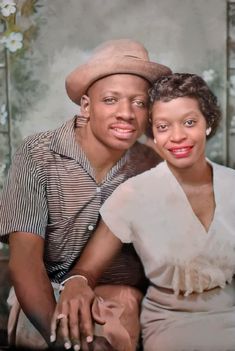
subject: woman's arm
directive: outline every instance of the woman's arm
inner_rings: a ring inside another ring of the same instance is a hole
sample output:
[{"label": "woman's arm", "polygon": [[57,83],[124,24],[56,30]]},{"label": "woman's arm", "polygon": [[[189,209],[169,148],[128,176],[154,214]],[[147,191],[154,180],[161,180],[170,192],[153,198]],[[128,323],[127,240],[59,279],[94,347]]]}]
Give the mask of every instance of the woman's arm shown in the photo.
[{"label": "woman's arm", "polygon": [[[69,280],[64,284],[64,288],[62,292],[54,313],[51,324],[51,330],[52,340],[54,340],[57,334],[61,335],[65,343],[65,347],[69,347],[72,341],[73,346],[80,345],[80,335],[83,334],[90,343],[93,339],[93,331],[91,313],[91,306],[95,296],[92,289],[95,287],[96,283],[106,268],[111,262],[114,257],[119,251],[122,245],[121,241],[115,236],[112,233],[103,221],[101,221],[95,233],[89,241],[78,261],[66,277],[67,278],[78,275],[86,276],[87,282],[82,277],[75,277]],[[102,324],[106,321],[97,320],[98,323]]]},{"label": "woman's arm", "polygon": [[78,274],[78,272],[87,272],[88,276],[88,280],[91,279],[91,284],[95,286],[97,281],[101,276],[104,271],[109,265],[113,259],[120,250],[122,246],[122,242],[112,233],[105,223],[101,220],[94,234],[89,241],[84,250],[78,262],[70,272]]}]

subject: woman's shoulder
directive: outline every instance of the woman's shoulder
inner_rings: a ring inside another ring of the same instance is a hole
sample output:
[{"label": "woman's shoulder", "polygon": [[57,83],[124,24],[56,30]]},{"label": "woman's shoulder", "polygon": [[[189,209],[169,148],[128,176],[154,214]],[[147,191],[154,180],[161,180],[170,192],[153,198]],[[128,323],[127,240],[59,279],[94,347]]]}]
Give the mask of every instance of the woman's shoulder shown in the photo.
[{"label": "woman's shoulder", "polygon": [[[231,179],[235,179],[235,169],[231,168],[232,167],[227,166],[214,162],[213,162],[209,160],[209,161],[213,168],[213,171],[222,176],[229,177],[231,177]],[[223,181],[226,179],[222,179]]]},{"label": "woman's shoulder", "polygon": [[130,178],[120,185],[123,186],[128,185],[128,186],[132,185],[134,186],[145,185],[143,184],[147,185],[158,178],[162,178],[163,175],[167,173],[168,169],[164,160],[154,167],[137,175]]}]

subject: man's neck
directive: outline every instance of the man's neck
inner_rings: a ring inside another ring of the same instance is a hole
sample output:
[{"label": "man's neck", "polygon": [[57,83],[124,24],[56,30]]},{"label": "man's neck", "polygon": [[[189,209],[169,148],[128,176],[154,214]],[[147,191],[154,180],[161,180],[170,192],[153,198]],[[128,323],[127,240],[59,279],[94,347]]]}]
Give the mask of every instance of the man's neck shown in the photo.
[{"label": "man's neck", "polygon": [[76,140],[80,145],[86,155],[86,156],[95,172],[95,176],[97,183],[100,183],[111,169],[122,157],[126,151],[124,150],[116,150],[109,148],[94,138],[89,132],[88,128],[85,125],[84,127],[76,129]]}]

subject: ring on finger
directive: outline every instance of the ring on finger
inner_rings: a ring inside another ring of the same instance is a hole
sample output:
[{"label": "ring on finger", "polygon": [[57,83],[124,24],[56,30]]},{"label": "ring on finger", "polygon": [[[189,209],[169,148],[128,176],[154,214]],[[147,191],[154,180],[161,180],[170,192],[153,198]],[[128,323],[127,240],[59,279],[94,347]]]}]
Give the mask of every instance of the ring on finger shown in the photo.
[{"label": "ring on finger", "polygon": [[58,315],[56,319],[59,320],[63,319],[67,319],[67,316],[66,315],[61,313],[61,314]]}]

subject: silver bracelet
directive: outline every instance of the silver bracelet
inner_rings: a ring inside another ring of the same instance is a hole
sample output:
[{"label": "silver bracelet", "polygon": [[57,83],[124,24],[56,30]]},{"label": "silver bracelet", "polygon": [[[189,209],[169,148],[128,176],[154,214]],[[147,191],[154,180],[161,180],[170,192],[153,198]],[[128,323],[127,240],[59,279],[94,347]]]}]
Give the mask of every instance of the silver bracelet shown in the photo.
[{"label": "silver bracelet", "polygon": [[77,278],[81,278],[87,282],[88,284],[88,280],[85,276],[81,275],[74,275],[70,277],[61,282],[59,288],[59,293],[60,293],[64,290],[64,286],[66,282],[72,279]]}]

